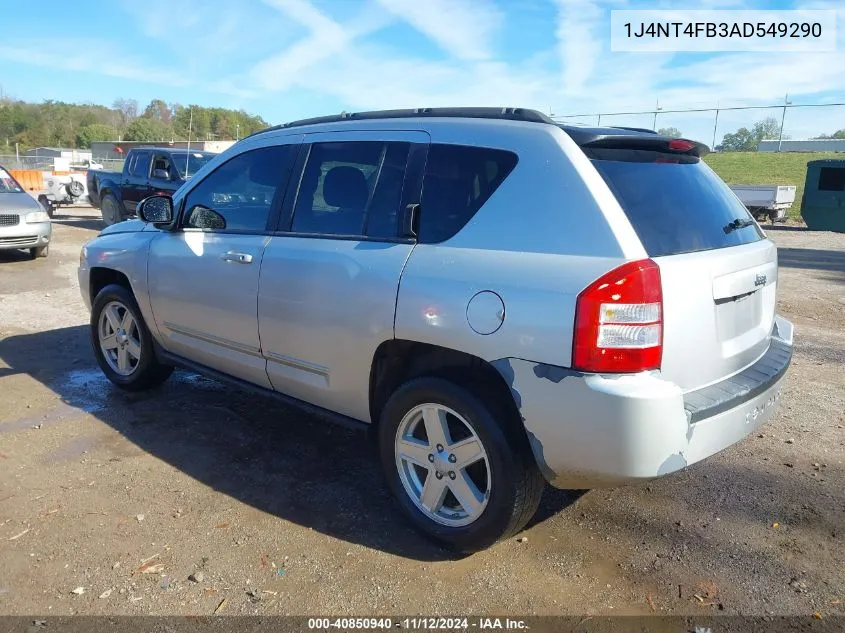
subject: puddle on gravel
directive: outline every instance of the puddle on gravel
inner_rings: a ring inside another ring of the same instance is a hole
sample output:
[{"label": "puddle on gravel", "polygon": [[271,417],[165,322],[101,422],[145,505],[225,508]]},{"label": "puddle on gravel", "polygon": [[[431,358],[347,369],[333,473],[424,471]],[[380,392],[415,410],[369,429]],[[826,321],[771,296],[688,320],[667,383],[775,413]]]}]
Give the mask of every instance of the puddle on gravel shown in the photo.
[{"label": "puddle on gravel", "polygon": [[[117,394],[126,396],[132,400],[138,397],[121,392],[105,377],[99,368],[71,371],[54,386],[55,390],[67,404],[89,413],[95,412],[108,406],[108,400]],[[198,388],[216,390],[222,389],[223,385],[216,381],[194,373],[176,371],[165,384],[165,390],[177,389],[182,385],[186,385],[192,388]]]},{"label": "puddle on gravel", "polygon": [[110,385],[106,379],[99,370],[85,369],[70,372],[60,380],[47,385],[52,390],[61,398],[61,402],[53,409],[32,414],[19,419],[3,423],[0,427],[0,433],[30,428],[38,429],[46,425],[51,425],[67,419],[86,413],[92,413],[104,409]]},{"label": "puddle on gravel", "polygon": [[176,371],[170,379],[169,382],[184,383],[196,387],[217,390],[221,389],[224,387],[222,383],[199,374]]},{"label": "puddle on gravel", "polygon": [[[60,403],[53,409],[3,423],[0,427],[0,433],[49,425],[87,413],[96,413],[112,405],[115,398],[125,398],[124,403],[131,403],[139,398],[139,394],[127,394],[120,391],[106,378],[98,367],[71,371],[48,385],[61,399]],[[177,371],[165,384],[165,390],[196,389],[219,391],[225,388],[223,384],[195,373]]]},{"label": "puddle on gravel", "polygon": [[108,396],[113,387],[99,369],[83,369],[69,372],[64,379],[59,381],[55,389],[67,404],[84,412],[91,413],[105,408]]}]

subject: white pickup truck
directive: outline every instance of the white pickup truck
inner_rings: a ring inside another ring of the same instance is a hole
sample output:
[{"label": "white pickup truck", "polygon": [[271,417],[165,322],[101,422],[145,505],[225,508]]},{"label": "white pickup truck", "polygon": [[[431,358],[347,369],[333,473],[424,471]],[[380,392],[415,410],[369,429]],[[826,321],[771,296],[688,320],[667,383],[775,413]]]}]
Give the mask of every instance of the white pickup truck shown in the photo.
[{"label": "white pickup truck", "polygon": [[768,217],[771,222],[786,221],[787,210],[791,207],[795,200],[796,192],[796,187],[789,185],[731,185],[730,187],[741,201],[758,220]]}]

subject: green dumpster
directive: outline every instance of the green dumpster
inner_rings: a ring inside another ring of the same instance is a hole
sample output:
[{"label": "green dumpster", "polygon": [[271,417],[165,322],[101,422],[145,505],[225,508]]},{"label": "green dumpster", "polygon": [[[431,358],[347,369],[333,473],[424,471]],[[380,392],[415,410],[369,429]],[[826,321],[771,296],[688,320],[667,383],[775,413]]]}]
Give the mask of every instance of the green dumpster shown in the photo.
[{"label": "green dumpster", "polygon": [[809,229],[841,232],[845,232],[845,159],[823,159],[808,162],[805,186],[802,198],[802,206],[801,213]]}]

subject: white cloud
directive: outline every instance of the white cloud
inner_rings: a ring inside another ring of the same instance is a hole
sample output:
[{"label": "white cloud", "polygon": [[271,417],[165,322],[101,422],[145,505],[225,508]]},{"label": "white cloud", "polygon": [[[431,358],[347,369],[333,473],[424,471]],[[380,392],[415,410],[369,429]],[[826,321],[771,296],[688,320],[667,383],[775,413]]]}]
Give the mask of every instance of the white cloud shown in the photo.
[{"label": "white cloud", "polygon": [[306,0],[264,0],[264,3],[283,12],[296,21],[314,31],[326,32],[331,31],[336,31],[340,28],[336,23]]},{"label": "white cloud", "polygon": [[[304,0],[263,0],[310,30],[308,35],[285,50],[254,65],[247,77],[261,89],[279,92],[296,88],[332,97],[351,109],[366,109],[455,105],[537,105],[546,109],[550,103],[541,95],[556,83],[551,76],[530,64],[540,57],[530,57],[528,63],[510,64],[490,59],[490,37],[499,19],[497,10],[486,2],[434,3],[407,3],[403,0],[377,0],[380,4],[389,6],[391,13],[376,10],[369,4],[351,21],[341,25]],[[450,53],[448,60],[423,59],[374,42],[373,35],[391,23],[394,15],[399,15]]]},{"label": "white cloud", "polygon": [[[559,10],[557,36],[564,82],[562,101],[554,103],[556,111],[564,113],[629,111],[653,108],[658,100],[662,108],[706,107],[728,102],[734,105],[779,102],[787,92],[794,96],[845,90],[845,73],[840,72],[845,63],[845,51],[826,53],[730,53],[715,55],[660,53],[611,53],[609,49],[609,10],[622,7],[616,2],[602,2],[600,10],[592,0],[556,0]],[[744,6],[737,0],[705,0],[708,8],[722,8]],[[824,8],[828,3],[818,1],[802,4],[801,8]],[[675,2],[662,2],[666,9],[676,9],[679,5]],[[845,17],[845,12],[840,10],[840,18]],[[845,34],[840,30],[840,42]]]},{"label": "white cloud", "polygon": [[384,8],[405,20],[420,32],[437,44],[440,48],[453,57],[462,60],[484,60],[493,57],[492,37],[504,21],[503,13],[487,0],[377,0]]},{"label": "white cloud", "polygon": [[596,65],[605,47],[605,38],[599,28],[608,22],[607,14],[592,0],[556,0],[559,14],[555,35],[557,39],[563,73],[563,88],[566,96],[580,95],[589,89],[588,83],[593,78]]},{"label": "white cloud", "polygon": [[[787,91],[796,100],[816,101],[826,94],[845,93],[845,28],[840,28],[840,50],[833,53],[735,53],[716,55],[657,53],[611,53],[609,46],[609,9],[635,7],[634,0],[533,0],[538,11],[552,16],[536,39],[547,43],[553,34],[554,44],[531,45],[529,37],[505,31],[517,28],[521,0],[369,0],[357,3],[263,0],[263,4],[230,3],[223,0],[190,3],[189,10],[173,12],[170,0],[125,3],[137,32],[178,54],[147,54],[157,47],[131,45],[133,37],[108,43],[98,39],[71,41],[48,33],[54,49],[72,52],[55,55],[24,41],[0,44],[0,58],[30,65],[90,73],[179,88],[186,102],[196,98],[188,94],[212,92],[234,96],[238,106],[265,103],[274,110],[263,114],[270,119],[282,112],[303,116],[321,113],[308,110],[289,111],[286,102],[297,103],[292,108],[360,109],[454,105],[503,105],[532,107],[561,114],[648,110],[658,100],[664,109],[725,104],[778,102]],[[431,55],[402,44],[394,27],[401,19],[444,53]],[[841,7],[841,0],[793,0],[803,8]],[[707,8],[747,6],[745,0],[703,0]],[[627,121],[612,119],[613,123],[651,124],[652,117]],[[679,0],[658,0],[659,7],[678,8]],[[184,55],[179,37],[190,43]],[[659,118],[671,126],[668,115]]]},{"label": "white cloud", "polygon": [[297,83],[300,77],[320,62],[327,61],[332,65],[350,53],[351,46],[354,41],[379,29],[389,23],[389,18],[382,13],[375,14],[371,11],[365,11],[348,26],[343,26],[334,21],[304,0],[265,0],[265,3],[281,11],[304,26],[310,29],[310,35],[294,44],[282,52],[258,62],[249,72],[249,78],[262,89],[281,91]]},{"label": "white cloud", "polygon": [[[200,21],[201,15],[198,7],[193,7],[189,10],[181,11],[173,11],[173,4],[171,0],[146,0],[142,2],[130,0],[123,0],[120,6],[128,14],[144,36],[157,39],[173,38],[175,33],[183,33],[196,28]],[[167,15],[167,20],[161,17]]]},{"label": "white cloud", "polygon": [[824,90],[845,90],[845,75],[842,71],[845,56],[841,53],[763,53],[743,54],[733,53],[698,62],[692,62],[671,70],[674,80],[688,85],[661,91],[670,100],[682,103],[686,100],[708,96],[714,101],[721,95],[737,95],[749,99],[773,102],[780,100],[787,93],[794,95],[815,93]]},{"label": "white cloud", "polygon": [[[136,56],[127,56],[109,43],[92,40],[64,40],[52,38],[50,50],[20,42],[11,41],[0,46],[0,58],[22,64],[83,73],[90,73],[112,77],[170,86],[183,86],[189,82],[183,76],[169,69],[146,64]],[[68,76],[69,81],[75,81],[74,76]],[[52,51],[63,51],[60,55]]]},{"label": "white cloud", "polygon": [[297,75],[295,81],[295,88],[333,97],[347,108],[354,110],[467,105],[549,107],[544,97],[553,79],[521,67],[512,67],[500,62],[486,62],[470,65],[459,62],[437,63],[425,59],[397,56],[383,46],[359,43],[354,50],[332,59],[332,63],[318,64]]},{"label": "white cloud", "polygon": [[[384,22],[365,12],[342,26],[304,0],[265,0],[309,28],[309,35],[281,53],[255,64],[249,76],[259,89],[279,92],[296,87],[340,101],[342,108],[359,109],[453,105],[518,105],[546,110],[551,106],[558,114],[648,109],[659,99],[662,108],[686,106],[693,103],[715,105],[717,100],[735,97],[776,100],[788,90],[794,94],[842,86],[845,80],[838,77],[838,54],[733,54],[717,56],[681,56],[670,53],[610,53],[608,42],[608,6],[621,6],[619,2],[600,5],[590,0],[553,0],[558,10],[558,64],[548,63],[548,51],[523,62],[493,61],[490,45],[490,28],[483,26],[475,30],[458,20],[441,19],[449,28],[437,26],[435,5],[394,0],[378,0],[451,53],[447,60],[423,58],[375,42]],[[473,42],[471,51],[449,43],[457,31],[464,31],[464,41]],[[714,4],[730,4],[736,0],[710,0]],[[483,17],[478,24],[492,23]]]}]

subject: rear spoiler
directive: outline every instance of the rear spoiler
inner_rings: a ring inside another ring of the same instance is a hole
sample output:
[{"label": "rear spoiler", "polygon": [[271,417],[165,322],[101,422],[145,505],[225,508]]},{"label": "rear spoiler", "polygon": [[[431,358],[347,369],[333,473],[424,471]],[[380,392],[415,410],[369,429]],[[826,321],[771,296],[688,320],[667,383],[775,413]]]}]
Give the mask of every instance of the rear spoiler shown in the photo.
[{"label": "rear spoiler", "polygon": [[707,145],[688,139],[674,138],[652,135],[647,136],[631,135],[602,135],[583,143],[579,143],[580,147],[589,148],[647,150],[676,155],[684,155],[702,157],[711,151]]},{"label": "rear spoiler", "polygon": [[632,128],[580,128],[572,126],[560,126],[581,148],[594,148],[642,150],[656,151],[676,155],[685,155],[701,157],[710,152],[708,145],[684,138],[676,138],[658,135],[651,131],[643,131]]}]

